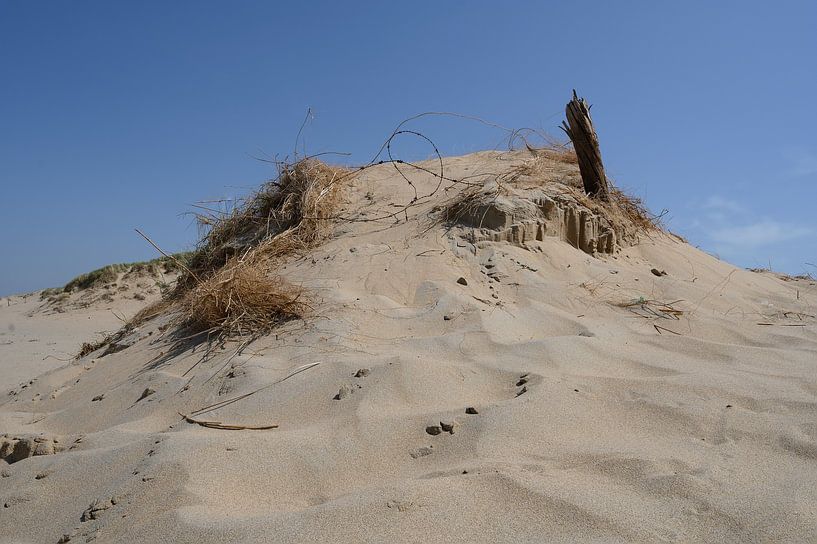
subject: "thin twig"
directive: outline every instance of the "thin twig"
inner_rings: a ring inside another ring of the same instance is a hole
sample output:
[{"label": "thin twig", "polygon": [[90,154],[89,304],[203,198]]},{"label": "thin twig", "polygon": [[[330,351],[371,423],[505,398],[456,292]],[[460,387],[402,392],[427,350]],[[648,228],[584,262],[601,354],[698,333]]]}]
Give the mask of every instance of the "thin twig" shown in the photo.
[{"label": "thin twig", "polygon": [[195,274],[185,265],[175,257],[169,254],[164,251],[155,243],[147,236],[143,233],[137,228],[133,229],[164,256],[171,259],[182,268],[192,276],[198,283],[202,283],[198,276]]}]

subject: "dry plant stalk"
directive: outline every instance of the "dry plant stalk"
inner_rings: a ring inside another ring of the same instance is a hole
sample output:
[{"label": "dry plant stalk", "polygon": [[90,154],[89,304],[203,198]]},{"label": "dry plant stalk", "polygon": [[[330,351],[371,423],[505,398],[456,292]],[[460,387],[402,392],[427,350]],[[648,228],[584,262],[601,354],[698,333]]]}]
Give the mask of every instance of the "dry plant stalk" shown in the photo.
[{"label": "dry plant stalk", "polygon": [[612,303],[612,305],[629,310],[640,317],[651,319],[656,318],[679,320],[686,312],[673,306],[683,300],[678,300],[670,302],[664,302],[642,298],[631,300],[632,301]]}]

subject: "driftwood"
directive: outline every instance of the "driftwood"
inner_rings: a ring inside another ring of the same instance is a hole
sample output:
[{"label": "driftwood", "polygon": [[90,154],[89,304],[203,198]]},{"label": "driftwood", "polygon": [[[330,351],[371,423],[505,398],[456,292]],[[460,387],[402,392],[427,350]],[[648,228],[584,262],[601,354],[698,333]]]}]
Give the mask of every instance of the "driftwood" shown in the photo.
[{"label": "driftwood", "polygon": [[589,114],[590,107],[584,98],[579,98],[574,89],[573,97],[566,107],[566,113],[567,121],[563,121],[562,127],[572,142],[576,153],[585,192],[592,197],[605,201],[609,201],[609,189],[602,162],[598,139]]},{"label": "driftwood", "polygon": [[188,423],[195,424],[209,428],[223,430],[265,430],[277,428],[277,424],[255,426],[239,424],[227,424],[217,421],[212,421],[196,419],[187,415],[180,413],[178,414],[185,419]]}]

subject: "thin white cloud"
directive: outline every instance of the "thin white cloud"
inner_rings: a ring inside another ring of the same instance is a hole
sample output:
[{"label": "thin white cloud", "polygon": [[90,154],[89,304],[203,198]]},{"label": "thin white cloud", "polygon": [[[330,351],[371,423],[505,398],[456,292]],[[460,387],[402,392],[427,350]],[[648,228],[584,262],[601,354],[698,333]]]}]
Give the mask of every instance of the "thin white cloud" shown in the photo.
[{"label": "thin white cloud", "polygon": [[803,149],[791,150],[785,153],[786,157],[790,164],[788,171],[790,175],[798,177],[807,176],[817,174],[817,154]]},{"label": "thin white cloud", "polygon": [[758,222],[739,226],[732,226],[714,229],[711,233],[711,238],[716,242],[736,248],[748,249],[766,246],[814,234],[814,229],[794,224],[765,219]]},{"label": "thin white cloud", "polygon": [[714,210],[733,213],[742,213],[746,209],[736,201],[716,195],[710,195],[704,202],[702,208],[710,210]]}]

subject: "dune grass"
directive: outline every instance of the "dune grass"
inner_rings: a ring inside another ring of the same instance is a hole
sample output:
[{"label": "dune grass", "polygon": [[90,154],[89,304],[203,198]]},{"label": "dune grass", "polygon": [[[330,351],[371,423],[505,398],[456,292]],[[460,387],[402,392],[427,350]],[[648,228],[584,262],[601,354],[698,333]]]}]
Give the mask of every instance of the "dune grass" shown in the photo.
[{"label": "dune grass", "polygon": [[45,290],[52,294],[61,291],[68,293],[84,290],[93,287],[103,286],[116,281],[121,273],[132,273],[145,272],[155,275],[159,273],[170,273],[182,270],[178,263],[188,260],[192,254],[191,252],[175,253],[172,258],[162,257],[148,261],[111,264],[78,276],[72,279],[61,288],[53,288]]}]

